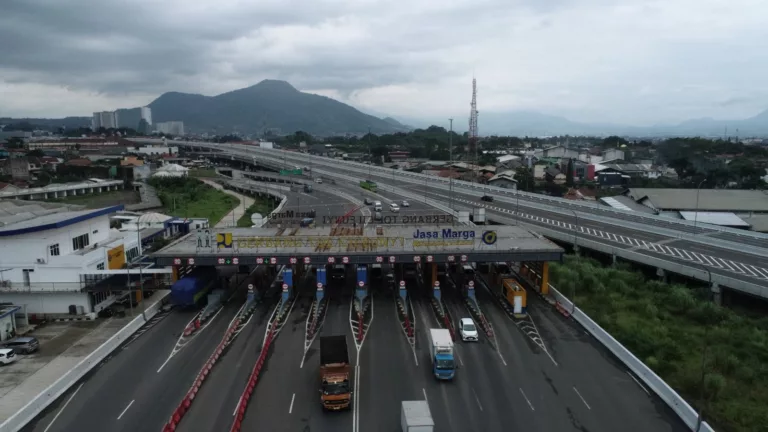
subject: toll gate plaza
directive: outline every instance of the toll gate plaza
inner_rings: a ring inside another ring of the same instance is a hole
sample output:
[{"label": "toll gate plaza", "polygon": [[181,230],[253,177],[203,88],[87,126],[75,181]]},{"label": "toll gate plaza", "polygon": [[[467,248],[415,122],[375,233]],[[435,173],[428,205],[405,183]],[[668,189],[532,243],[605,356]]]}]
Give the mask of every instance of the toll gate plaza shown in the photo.
[{"label": "toll gate plaza", "polygon": [[488,226],[480,228],[455,225],[389,226],[368,226],[364,227],[268,228],[228,228],[200,230],[190,234],[152,255],[159,266],[185,266],[250,265],[268,264],[275,265],[334,263],[355,264],[428,262],[537,262],[560,261],[564,250],[540,236],[515,226]]}]

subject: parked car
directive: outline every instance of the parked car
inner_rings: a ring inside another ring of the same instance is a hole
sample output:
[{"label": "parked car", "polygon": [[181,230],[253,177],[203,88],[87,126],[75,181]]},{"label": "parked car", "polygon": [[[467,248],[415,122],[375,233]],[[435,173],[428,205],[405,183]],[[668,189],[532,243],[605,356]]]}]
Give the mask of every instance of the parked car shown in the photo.
[{"label": "parked car", "polygon": [[410,207],[410,205],[408,201],[407,200],[403,200],[401,203],[401,207]]},{"label": "parked car", "polygon": [[462,341],[478,341],[479,338],[477,328],[472,319],[470,318],[462,318],[459,322],[459,331]]},{"label": "parked car", "polygon": [[494,198],[492,196],[488,195],[483,195],[481,199],[483,201],[489,202],[493,202],[494,200]]},{"label": "parked car", "polygon": [[0,347],[8,349],[12,349],[15,353],[20,354],[29,354],[33,353],[39,349],[39,342],[36,338],[32,337],[25,337],[19,337],[3,342]]},{"label": "parked car", "polygon": [[17,358],[13,349],[9,349],[5,348],[4,349],[0,349],[0,364],[6,365],[12,363],[17,360]]}]

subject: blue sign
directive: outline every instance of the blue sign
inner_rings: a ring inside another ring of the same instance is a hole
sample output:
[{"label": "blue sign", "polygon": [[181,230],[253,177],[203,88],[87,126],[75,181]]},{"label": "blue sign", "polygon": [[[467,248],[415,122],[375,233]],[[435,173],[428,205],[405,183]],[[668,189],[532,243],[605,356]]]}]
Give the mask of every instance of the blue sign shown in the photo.
[{"label": "blue sign", "polygon": [[327,277],[326,269],[324,268],[318,268],[317,270],[316,279],[317,283],[321,283],[324,287],[327,283]]},{"label": "blue sign", "polygon": [[439,231],[424,231],[417,229],[413,234],[413,239],[458,239],[467,240],[475,238],[475,230],[454,230],[450,228],[446,228]]},{"label": "blue sign", "polygon": [[286,267],[283,273],[283,283],[288,285],[289,288],[294,286],[293,285],[293,270],[289,268]]}]

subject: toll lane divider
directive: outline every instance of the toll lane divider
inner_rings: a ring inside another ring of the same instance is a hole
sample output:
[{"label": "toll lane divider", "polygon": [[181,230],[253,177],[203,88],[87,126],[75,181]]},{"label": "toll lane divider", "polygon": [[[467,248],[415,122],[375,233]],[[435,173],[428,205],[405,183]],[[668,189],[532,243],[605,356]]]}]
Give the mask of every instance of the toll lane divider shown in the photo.
[{"label": "toll lane divider", "polygon": [[[135,333],[146,323],[142,315],[138,315],[125,326],[70,370],[39,394],[13,415],[0,425],[0,432],[17,432],[25,426],[57,399],[61,396],[97,365],[101,362]],[[169,290],[160,290],[147,300],[155,300],[145,311],[147,321],[154,317],[161,308],[170,292]]]},{"label": "toll lane divider", "polygon": [[[574,305],[567,297],[562,294],[553,286],[549,283],[549,291],[555,302],[556,308],[570,311],[570,316],[616,357],[636,376],[677,414],[682,421],[692,430],[696,430],[696,425],[698,421],[698,413],[673,389],[659,376],[612,336],[595,322],[583,311]],[[716,432],[713,428],[704,420],[699,430],[701,432]],[[520,279],[530,283],[527,279],[521,276]],[[533,291],[541,294],[538,290]]]},{"label": "toll lane divider", "polygon": [[235,419],[231,427],[230,432],[240,432],[247,406],[257,383],[262,369],[266,360],[267,355],[274,337],[274,329],[266,336],[262,350],[254,366],[248,379],[246,387],[239,400],[237,409]]},{"label": "toll lane divider", "polygon": [[212,369],[224,353],[226,349],[238,334],[237,332],[241,324],[245,322],[254,309],[253,302],[249,302],[244,305],[242,310],[238,317],[232,322],[226,331],[222,339],[199,372],[192,385],[163,428],[163,432],[175,431],[178,425],[189,410],[197,394],[209,375]]}]

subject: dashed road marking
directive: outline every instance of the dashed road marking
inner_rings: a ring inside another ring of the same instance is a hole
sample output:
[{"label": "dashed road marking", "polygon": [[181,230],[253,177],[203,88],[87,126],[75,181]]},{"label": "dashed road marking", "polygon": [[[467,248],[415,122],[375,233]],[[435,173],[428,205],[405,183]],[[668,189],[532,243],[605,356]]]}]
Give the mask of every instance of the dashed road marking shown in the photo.
[{"label": "dashed road marking", "polygon": [[135,401],[136,400],[131,400],[131,401],[121,413],[117,418],[117,420],[120,420],[123,416],[133,404]]},{"label": "dashed road marking", "polygon": [[573,389],[585,405],[590,411],[592,409],[583,397],[576,388],[574,385]]}]

